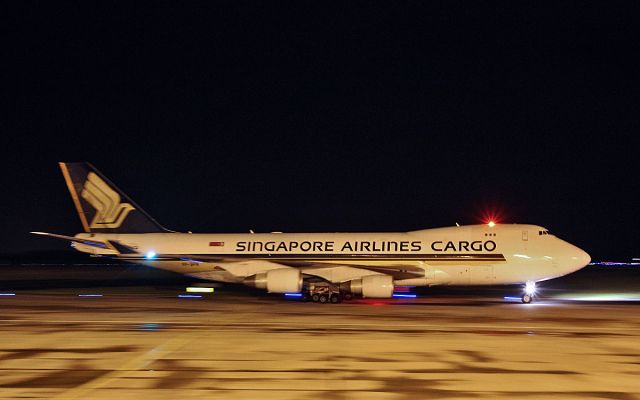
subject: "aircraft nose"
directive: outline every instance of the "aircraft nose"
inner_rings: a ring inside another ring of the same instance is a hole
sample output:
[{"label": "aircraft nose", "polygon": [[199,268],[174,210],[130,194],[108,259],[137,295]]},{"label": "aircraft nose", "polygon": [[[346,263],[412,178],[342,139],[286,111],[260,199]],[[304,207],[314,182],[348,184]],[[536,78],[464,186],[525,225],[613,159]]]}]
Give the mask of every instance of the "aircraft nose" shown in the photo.
[{"label": "aircraft nose", "polygon": [[586,252],[580,249],[579,248],[579,252],[578,259],[581,265],[585,266],[589,264],[591,261],[591,259],[590,255]]},{"label": "aircraft nose", "polygon": [[573,269],[576,270],[583,268],[591,262],[591,258],[589,254],[583,250],[575,246],[571,245],[572,249],[570,253],[570,263]]}]

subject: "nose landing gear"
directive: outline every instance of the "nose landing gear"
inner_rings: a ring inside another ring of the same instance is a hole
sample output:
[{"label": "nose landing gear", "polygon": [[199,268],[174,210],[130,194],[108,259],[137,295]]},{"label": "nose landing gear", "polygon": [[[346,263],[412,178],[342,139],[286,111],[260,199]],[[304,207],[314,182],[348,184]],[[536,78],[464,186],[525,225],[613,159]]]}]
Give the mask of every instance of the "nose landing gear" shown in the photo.
[{"label": "nose landing gear", "polygon": [[524,288],[524,293],[521,298],[522,303],[527,304],[531,303],[535,295],[536,291],[536,282],[534,281],[527,281]]}]

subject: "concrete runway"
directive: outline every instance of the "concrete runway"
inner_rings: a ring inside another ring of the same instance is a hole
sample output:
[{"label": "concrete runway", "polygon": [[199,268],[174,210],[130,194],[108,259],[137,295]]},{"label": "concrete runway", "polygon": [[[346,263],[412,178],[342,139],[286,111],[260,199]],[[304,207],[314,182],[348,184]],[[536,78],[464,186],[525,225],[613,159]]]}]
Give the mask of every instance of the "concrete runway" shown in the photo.
[{"label": "concrete runway", "polygon": [[[640,302],[615,303],[543,300],[535,304],[504,303],[503,298],[453,295],[402,300],[369,300],[337,305],[325,305],[288,301],[281,298],[224,291],[200,298],[178,298],[175,289],[132,288],[66,289],[17,292],[15,296],[0,296],[0,398],[95,399],[363,399],[574,398],[640,399]],[[79,295],[101,293],[104,297],[79,297]]]}]

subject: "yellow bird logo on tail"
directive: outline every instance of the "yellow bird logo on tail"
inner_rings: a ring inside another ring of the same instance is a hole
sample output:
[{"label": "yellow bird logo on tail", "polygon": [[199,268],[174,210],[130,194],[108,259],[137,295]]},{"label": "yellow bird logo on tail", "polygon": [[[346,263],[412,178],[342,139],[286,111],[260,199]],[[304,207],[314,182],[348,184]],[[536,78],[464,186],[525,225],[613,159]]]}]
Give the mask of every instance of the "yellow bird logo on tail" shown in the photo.
[{"label": "yellow bird logo on tail", "polygon": [[89,172],[82,191],[81,196],[95,208],[96,213],[90,225],[90,228],[119,228],[130,211],[136,210],[130,203],[120,203],[121,198],[119,194],[108,186],[106,182],[93,172]]}]

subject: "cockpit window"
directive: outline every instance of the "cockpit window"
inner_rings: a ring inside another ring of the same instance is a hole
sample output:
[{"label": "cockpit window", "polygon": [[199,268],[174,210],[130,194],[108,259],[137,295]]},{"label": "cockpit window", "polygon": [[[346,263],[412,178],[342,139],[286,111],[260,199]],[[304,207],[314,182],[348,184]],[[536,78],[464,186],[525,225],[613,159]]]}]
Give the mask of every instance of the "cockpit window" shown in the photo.
[{"label": "cockpit window", "polygon": [[541,230],[540,232],[539,230],[539,235],[549,235],[549,234],[548,230]]}]

